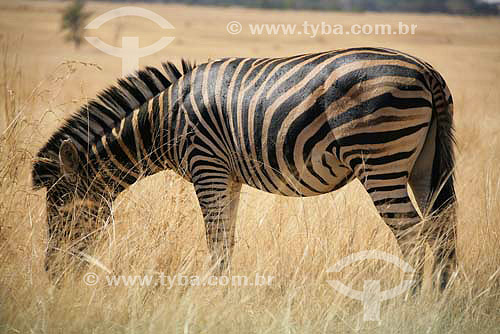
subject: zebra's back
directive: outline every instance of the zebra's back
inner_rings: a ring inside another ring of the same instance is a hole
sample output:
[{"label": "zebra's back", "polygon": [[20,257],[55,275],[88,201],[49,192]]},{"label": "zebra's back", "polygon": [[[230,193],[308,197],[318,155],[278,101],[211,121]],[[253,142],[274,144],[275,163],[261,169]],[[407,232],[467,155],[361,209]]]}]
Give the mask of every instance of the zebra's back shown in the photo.
[{"label": "zebra's back", "polygon": [[362,163],[402,149],[402,144],[417,153],[410,136],[426,127],[431,117],[432,97],[428,87],[428,65],[414,58],[392,50],[368,48],[359,48],[282,58],[230,58],[199,65],[185,81],[189,82],[191,99],[184,99],[196,131],[202,135],[208,150],[217,147],[234,175],[239,181],[266,191],[291,196],[312,196],[332,191],[341,187],[354,177],[359,176]]}]

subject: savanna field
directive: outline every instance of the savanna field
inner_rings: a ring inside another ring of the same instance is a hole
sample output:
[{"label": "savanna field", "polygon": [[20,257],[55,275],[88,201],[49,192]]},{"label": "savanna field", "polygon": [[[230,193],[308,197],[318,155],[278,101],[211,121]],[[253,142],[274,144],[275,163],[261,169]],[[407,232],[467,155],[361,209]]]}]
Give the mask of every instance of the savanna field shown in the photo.
[{"label": "savanna field", "polygon": [[[356,46],[383,46],[401,50],[431,62],[447,81],[455,101],[455,121],[457,142],[458,252],[460,271],[443,295],[431,289],[428,279],[420,295],[403,295],[381,303],[381,321],[363,321],[363,305],[337,292],[325,281],[337,279],[360,291],[365,279],[380,279],[382,291],[398,285],[402,275],[398,268],[380,261],[362,261],[347,267],[339,274],[326,271],[343,257],[362,250],[380,250],[399,256],[400,252],[393,236],[380,218],[367,193],[356,181],[335,193],[304,199],[278,197],[244,186],[238,214],[236,244],[231,270],[232,275],[273,276],[272,284],[264,286],[140,286],[108,286],[105,275],[163,275],[207,276],[210,272],[203,220],[192,185],[172,172],[162,172],[139,182],[119,196],[113,207],[113,216],[98,233],[98,242],[88,252],[88,272],[96,273],[100,281],[91,287],[83,281],[82,274],[69,272],[57,288],[50,283],[43,266],[46,241],[45,190],[32,191],[30,171],[32,157],[69,115],[121,76],[121,61],[98,50],[85,41],[78,50],[66,42],[60,30],[63,3],[39,1],[0,1],[0,333],[247,333],[500,333],[500,18],[433,15],[261,10],[230,7],[205,7],[173,5],[129,4],[152,10],[167,19],[176,29],[164,30],[144,18],[126,17],[110,21],[86,35],[97,36],[110,45],[121,46],[121,36],[139,36],[140,46],[148,46],[166,34],[176,39],[161,51],[140,59],[141,66],[158,66],[167,59],[179,65],[181,57],[201,63],[209,59],[232,56],[274,57]],[[305,21],[343,25],[388,23],[396,27],[401,22],[418,25],[415,35],[283,35],[251,35],[248,23],[301,24]],[[88,7],[94,17],[125,4],[89,2]],[[226,24],[235,19],[244,26],[241,34],[228,34]]]}]

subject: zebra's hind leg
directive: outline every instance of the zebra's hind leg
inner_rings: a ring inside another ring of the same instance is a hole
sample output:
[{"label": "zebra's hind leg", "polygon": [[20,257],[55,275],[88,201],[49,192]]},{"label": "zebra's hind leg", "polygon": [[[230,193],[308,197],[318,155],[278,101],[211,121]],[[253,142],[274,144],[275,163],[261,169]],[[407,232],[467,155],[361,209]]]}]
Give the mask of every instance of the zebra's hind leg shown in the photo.
[{"label": "zebra's hind leg", "polygon": [[432,270],[433,280],[433,286],[439,286],[439,288],[442,292],[448,285],[452,274],[458,271],[458,266],[456,250],[456,229],[455,225],[456,215],[454,208],[451,207],[446,210],[436,217],[431,217],[426,223],[423,234],[429,243],[434,255],[434,262]]},{"label": "zebra's hind leg", "polygon": [[410,177],[410,185],[422,213],[426,219],[424,223],[422,234],[433,250],[434,256],[434,264],[432,269],[433,279],[433,284],[438,284],[441,290],[445,289],[452,273],[456,271],[458,266],[456,254],[456,233],[455,222],[456,220],[455,207],[451,206],[440,211],[437,216],[431,216],[432,212],[432,195],[431,182],[432,158],[426,158],[421,154],[417,161]]},{"label": "zebra's hind leg", "polygon": [[[442,291],[446,287],[452,273],[457,271],[458,265],[456,255],[456,218],[455,207],[452,201],[448,207],[443,208],[439,207],[437,212],[430,212],[435,210],[434,205],[436,200],[433,196],[432,185],[432,174],[435,149],[435,125],[433,125],[430,131],[423,149],[418,158],[411,173],[409,183],[423,215],[426,219],[423,229],[423,235],[430,245],[434,252],[433,279],[433,284],[437,283]],[[450,185],[448,179],[441,190],[444,194]],[[432,218],[431,214],[439,214]]]},{"label": "zebra's hind leg", "polygon": [[369,194],[380,215],[393,233],[400,247],[404,260],[413,267],[415,271],[413,277],[414,281],[413,292],[417,292],[421,288],[423,277],[423,263],[425,252],[425,248],[421,238],[420,228],[421,230],[421,219],[412,203],[408,193],[407,186],[408,172],[392,172],[388,173],[371,174],[361,181]]},{"label": "zebra's hind leg", "polygon": [[213,267],[215,268],[216,274],[220,275],[229,269],[230,263],[235,241],[235,224],[241,188],[242,184],[235,181],[228,175],[217,175],[212,174],[206,177],[201,176],[194,178],[194,186],[204,218],[208,248],[211,254]]}]

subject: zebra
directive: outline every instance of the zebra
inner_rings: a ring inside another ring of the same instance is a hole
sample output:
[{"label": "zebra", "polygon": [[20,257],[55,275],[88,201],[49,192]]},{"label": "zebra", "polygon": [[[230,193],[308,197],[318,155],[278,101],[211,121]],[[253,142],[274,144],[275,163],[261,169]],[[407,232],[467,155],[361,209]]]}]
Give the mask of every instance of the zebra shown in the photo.
[{"label": "zebra", "polygon": [[[456,197],[454,187],[454,137],[452,96],[442,76],[429,64],[413,56],[392,49],[364,47],[321,52],[278,58],[223,58],[196,65],[183,60],[181,68],[168,61],[160,68],[148,67],[119,80],[117,84],[105,90],[68,119],[39,151],[33,163],[32,176],[34,189],[47,188],[46,197],[49,242],[45,262],[47,272],[58,272],[54,257],[61,252],[64,240],[71,240],[73,254],[79,254],[89,245],[98,223],[96,217],[110,217],[110,205],[119,193],[141,178],[170,168],[193,184],[204,219],[208,247],[215,270],[219,274],[228,270],[235,243],[235,221],[242,184],[275,194],[298,197],[314,196],[335,191],[354,180],[361,182],[382,218],[394,235],[406,261],[416,266],[416,284],[421,284],[423,247],[416,247],[421,241],[429,241],[434,250],[436,283],[444,290],[452,272],[456,270]],[[408,185],[412,190],[423,220],[410,198]]]}]

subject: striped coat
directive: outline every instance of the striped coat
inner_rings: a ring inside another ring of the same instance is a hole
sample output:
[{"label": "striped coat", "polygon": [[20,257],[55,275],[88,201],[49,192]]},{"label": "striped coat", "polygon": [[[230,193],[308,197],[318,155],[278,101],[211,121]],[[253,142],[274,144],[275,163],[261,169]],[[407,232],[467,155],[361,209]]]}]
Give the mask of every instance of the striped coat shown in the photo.
[{"label": "striped coat", "polygon": [[[148,68],[120,81],[71,117],[40,151],[33,167],[33,181],[36,188],[47,187],[49,233],[55,245],[63,238],[70,238],[61,226],[66,226],[68,207],[84,206],[91,216],[103,208],[102,199],[112,201],[121,191],[141,177],[171,168],[193,183],[205,219],[208,245],[219,271],[227,269],[234,243],[234,224],[241,185],[245,184],[269,192],[286,196],[314,196],[336,190],[353,180],[359,180],[370,195],[381,216],[394,233],[407,260],[418,267],[421,256],[412,256],[421,234],[434,243],[444,285],[455,262],[455,247],[453,171],[454,167],[452,122],[453,106],[451,95],[442,77],[428,64],[416,58],[394,50],[375,48],[355,48],[281,58],[228,58],[193,66],[183,62],[181,71],[169,62],[162,69]],[[446,223],[433,223],[421,229],[421,219],[408,194],[407,185],[411,186],[420,209],[424,214],[447,212]]]}]

